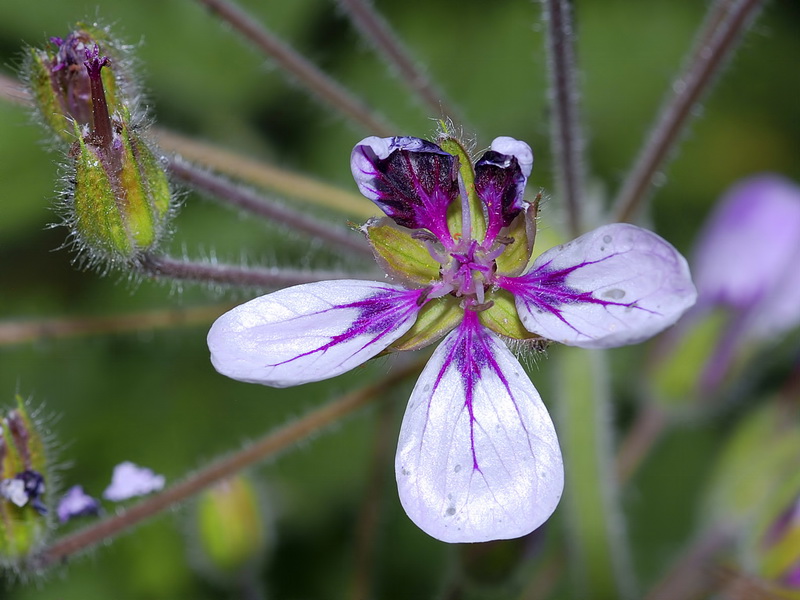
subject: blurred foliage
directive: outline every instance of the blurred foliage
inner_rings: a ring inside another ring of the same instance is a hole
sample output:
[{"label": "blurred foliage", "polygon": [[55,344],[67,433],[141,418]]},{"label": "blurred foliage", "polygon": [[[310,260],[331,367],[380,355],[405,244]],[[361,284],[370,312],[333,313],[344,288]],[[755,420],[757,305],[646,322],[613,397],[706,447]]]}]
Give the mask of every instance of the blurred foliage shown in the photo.
[{"label": "blurred foliage", "polygon": [[[0,400],[10,406],[17,391],[52,416],[64,488],[78,482],[96,496],[108,483],[113,465],[127,459],[152,468],[172,481],[206,460],[384,372],[393,359],[382,359],[334,380],[281,391],[235,382],[215,374],[208,361],[204,326],[161,332],[56,340],[0,348]],[[74,21],[99,19],[137,49],[140,76],[157,124],[353,189],[348,162],[351,146],[365,135],[290,83],[257,52],[191,0],[40,1],[3,3],[0,9],[0,57],[6,74],[12,74],[25,44],[41,44],[49,36],[64,35]],[[796,74],[800,10],[794,2],[770,3],[701,113],[654,198],[654,228],[686,254],[711,204],[735,179],[769,169],[800,181],[800,79]],[[437,0],[419,3],[375,2],[451,99],[461,107],[482,148],[499,134],[528,140],[537,156],[531,185],[544,188],[543,221],[559,199],[552,197],[543,39],[538,6],[531,2],[477,3]],[[51,209],[61,170],[23,109],[0,102],[0,319],[101,315],[249,297],[249,293],[139,282],[74,269],[63,244],[66,230],[46,227],[57,219]],[[577,2],[578,47],[590,162],[597,189],[609,195],[617,189],[702,18],[705,3],[669,0],[585,0]],[[277,522],[274,553],[263,575],[270,598],[347,598],[355,576],[358,515],[366,494],[378,418],[370,409],[256,471],[267,487]],[[188,566],[184,511],[179,510],[93,552],[50,579],[31,585],[8,584],[2,598],[47,600],[81,598],[201,600],[230,597],[198,579]],[[637,574],[642,582],[652,582],[696,526],[696,506],[716,451],[732,417],[687,422],[661,443],[623,495]],[[404,134],[427,136],[436,126],[356,34],[331,0],[247,1],[242,3],[278,34],[380,109]],[[270,264],[348,264],[298,238],[284,228],[249,222],[190,193],[175,223],[172,252]],[[373,576],[379,598],[426,598],[453,585],[459,550],[428,538],[403,515],[391,481],[392,463],[386,462]],[[631,376],[643,360],[640,348],[614,352],[619,424],[625,425],[636,401]],[[531,376],[547,402],[552,398],[547,380],[548,360],[539,360]],[[411,383],[386,399],[396,407],[392,445]],[[562,532],[558,511],[547,531]],[[525,557],[519,569],[535,570]],[[487,597],[506,597],[498,589]]]}]

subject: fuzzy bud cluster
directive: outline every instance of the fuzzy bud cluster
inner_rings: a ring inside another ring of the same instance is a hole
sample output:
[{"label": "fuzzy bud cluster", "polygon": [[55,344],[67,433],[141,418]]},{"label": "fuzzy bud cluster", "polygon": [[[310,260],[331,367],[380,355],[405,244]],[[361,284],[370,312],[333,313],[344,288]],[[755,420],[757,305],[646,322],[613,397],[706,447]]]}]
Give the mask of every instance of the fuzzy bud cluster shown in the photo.
[{"label": "fuzzy bud cluster", "polygon": [[45,504],[47,461],[45,455],[45,446],[41,435],[37,430],[22,401],[18,398],[16,407],[0,419],[0,523],[0,563],[13,563],[29,554],[43,541],[48,529]]},{"label": "fuzzy bud cluster", "polygon": [[165,168],[146,136],[146,127],[137,107],[124,47],[114,42],[106,29],[81,25],[64,38],[51,38],[52,47],[45,50],[30,49],[25,77],[43,123],[64,144],[71,173],[62,208],[65,222],[78,249],[90,263],[98,263],[108,267],[135,264],[143,254],[153,249],[163,236],[171,205],[171,193]]}]

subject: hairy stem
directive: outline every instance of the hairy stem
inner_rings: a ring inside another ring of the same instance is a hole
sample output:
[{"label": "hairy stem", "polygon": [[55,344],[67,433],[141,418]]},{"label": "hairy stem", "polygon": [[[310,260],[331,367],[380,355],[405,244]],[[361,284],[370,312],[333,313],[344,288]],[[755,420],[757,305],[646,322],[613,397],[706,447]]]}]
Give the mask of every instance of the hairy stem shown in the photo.
[{"label": "hairy stem", "polygon": [[155,516],[192,497],[212,485],[252,465],[274,456],[291,446],[383,396],[406,378],[419,372],[422,367],[422,361],[416,361],[397,368],[389,375],[380,381],[343,396],[315,410],[299,420],[285,425],[242,449],[203,468],[171,487],[105,519],[57,540],[37,553],[32,559],[33,568],[45,568],[100,544],[116,535],[130,530],[140,523]]},{"label": "hairy stem", "polygon": [[567,216],[567,225],[572,236],[582,234],[581,205],[584,177],[584,141],[579,113],[579,96],[576,79],[577,73],[574,52],[574,36],[569,3],[565,0],[543,0],[543,16],[547,32],[546,40],[548,60],[549,92],[553,115],[551,121],[551,141],[556,173],[556,192],[563,198]]},{"label": "hairy stem", "polygon": [[285,197],[299,199],[306,202],[344,213],[355,218],[363,219],[376,215],[376,209],[374,205],[361,195],[345,191],[335,186],[323,183],[305,175],[293,172],[255,160],[248,156],[221,149],[208,143],[191,139],[177,133],[159,128],[153,129],[159,147],[163,150],[177,154],[188,161],[208,167],[214,170],[268,189]]},{"label": "hairy stem", "polygon": [[423,70],[417,66],[406,47],[403,45],[389,25],[375,9],[370,0],[338,0],[339,4],[347,13],[364,38],[369,41],[388,65],[394,69],[406,84],[428,108],[434,115],[462,122],[455,108],[448,104],[441,92]]},{"label": "hairy stem", "polygon": [[710,12],[696,37],[694,48],[687,59],[685,68],[675,80],[651,131],[637,155],[636,160],[622,186],[614,203],[613,220],[621,222],[633,220],[639,208],[652,188],[654,176],[665,166],[693,115],[693,108],[709,90],[763,4],[763,0],[721,0],[709,8]]},{"label": "hairy stem", "polygon": [[387,136],[398,130],[389,124],[363,102],[284,42],[273,33],[235,4],[226,0],[197,0],[243,35],[274,60],[278,66],[293,76],[307,89],[317,97],[361,126],[371,133]]},{"label": "hairy stem", "polygon": [[119,315],[96,317],[83,317],[29,320],[0,321],[0,346],[19,344],[39,341],[74,337],[164,329],[208,323],[233,306],[228,304],[168,310],[157,310]]},{"label": "hairy stem", "polygon": [[169,171],[175,176],[195,188],[231,205],[255,215],[286,224],[294,230],[301,231],[335,246],[366,257],[372,258],[372,252],[363,236],[312,218],[298,211],[270,200],[251,191],[236,185],[225,179],[178,159],[172,159],[169,163]]},{"label": "hairy stem", "polygon": [[317,271],[277,268],[253,268],[209,262],[192,262],[169,257],[146,254],[141,258],[137,268],[143,274],[155,278],[244,287],[269,288],[335,279],[360,278],[357,274],[334,271]]},{"label": "hairy stem", "polygon": [[630,558],[613,469],[612,441],[606,356],[600,351],[589,351],[577,348],[564,347],[559,349],[557,368],[560,415],[559,435],[567,466],[565,481],[565,507],[568,512],[570,541],[577,566],[576,597],[590,597],[597,600],[616,600],[634,597]]}]

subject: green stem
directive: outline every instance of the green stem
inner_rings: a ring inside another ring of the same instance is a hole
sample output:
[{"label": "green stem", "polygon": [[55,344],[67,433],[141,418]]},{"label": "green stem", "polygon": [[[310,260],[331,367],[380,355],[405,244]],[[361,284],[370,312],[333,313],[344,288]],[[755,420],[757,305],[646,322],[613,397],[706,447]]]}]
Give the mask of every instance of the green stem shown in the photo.
[{"label": "green stem", "polygon": [[602,352],[563,347],[558,350],[557,367],[560,416],[559,434],[565,462],[565,505],[570,531],[570,542],[578,571],[576,597],[590,597],[594,600],[614,600],[633,597],[633,582],[623,523],[617,497],[613,456],[606,357]]}]

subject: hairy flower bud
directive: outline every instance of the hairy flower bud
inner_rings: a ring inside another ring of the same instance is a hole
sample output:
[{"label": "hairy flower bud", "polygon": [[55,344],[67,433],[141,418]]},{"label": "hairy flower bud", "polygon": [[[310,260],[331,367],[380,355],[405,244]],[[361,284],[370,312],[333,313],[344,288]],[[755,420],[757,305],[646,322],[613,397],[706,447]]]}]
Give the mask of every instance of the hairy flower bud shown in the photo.
[{"label": "hairy flower bud", "polygon": [[158,158],[136,128],[131,125],[128,110],[111,114],[106,98],[102,71],[109,63],[108,57],[100,57],[98,47],[86,51],[85,67],[88,75],[92,100],[92,127],[79,135],[71,153],[75,160],[74,188],[67,206],[67,220],[80,249],[88,252],[91,259],[113,263],[135,261],[140,253],[152,248],[158,241],[163,231],[170,204],[170,190],[166,173]]},{"label": "hairy flower bud", "polygon": [[41,436],[29,416],[22,401],[18,396],[16,408],[10,411],[0,421],[0,563],[11,563],[27,555],[41,543],[47,531],[46,509],[44,504],[46,463],[44,443]]},{"label": "hairy flower bud", "polygon": [[127,63],[122,46],[114,42],[107,30],[97,26],[78,23],[75,29],[64,38],[51,38],[51,46],[45,49],[29,48],[22,74],[44,124],[65,141],[74,142],[76,127],[92,126],[93,104],[90,78],[85,67],[86,53],[97,46],[104,56],[110,57],[109,67],[101,75],[107,103],[111,114],[133,111],[135,95],[132,91],[132,77],[123,66]]},{"label": "hairy flower bud", "polygon": [[202,571],[218,580],[226,580],[256,566],[264,556],[269,541],[267,518],[258,494],[251,480],[243,476],[236,476],[213,487],[201,495],[198,500],[196,516],[197,546],[201,553]]}]

